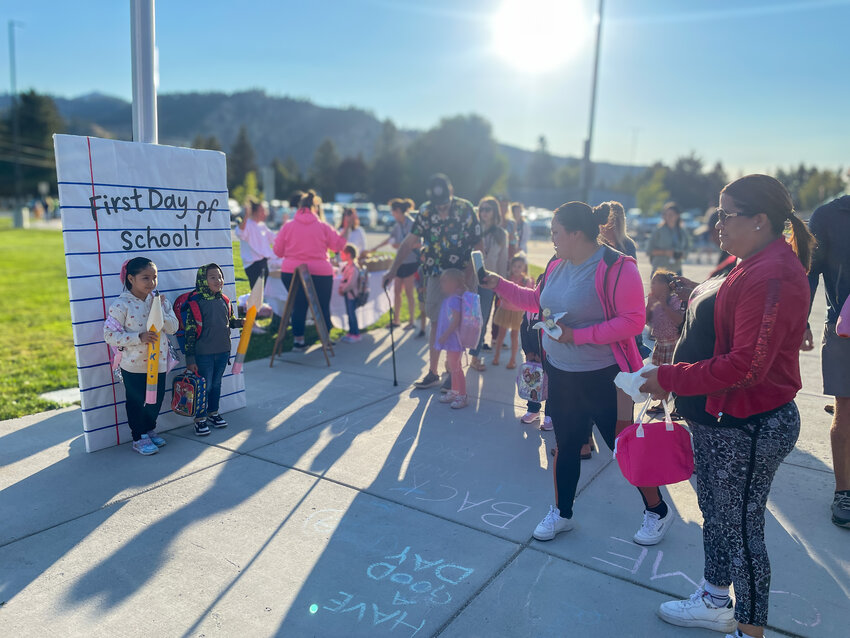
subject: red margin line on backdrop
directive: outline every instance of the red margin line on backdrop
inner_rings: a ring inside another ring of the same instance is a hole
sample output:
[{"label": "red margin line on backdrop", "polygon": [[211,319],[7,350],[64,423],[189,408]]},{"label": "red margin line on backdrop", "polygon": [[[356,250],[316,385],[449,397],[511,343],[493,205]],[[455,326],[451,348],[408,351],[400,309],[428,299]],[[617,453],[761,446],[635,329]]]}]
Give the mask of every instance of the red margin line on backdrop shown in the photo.
[{"label": "red margin line on backdrop", "polygon": [[[99,276],[101,291],[103,314],[104,322],[107,317],[107,312],[105,302],[105,293],[104,288],[101,255],[101,248],[99,234],[99,226],[96,212],[94,216],[97,244],[97,249]],[[118,424],[117,399],[115,388],[115,384],[112,384],[113,402],[115,423],[116,441],[116,445],[120,444],[120,437]],[[90,166],[90,172],[92,191],[92,197],[95,197],[95,192],[91,148],[90,137],[87,136],[88,153]],[[109,358],[109,345],[105,344],[107,351],[107,355]]]}]

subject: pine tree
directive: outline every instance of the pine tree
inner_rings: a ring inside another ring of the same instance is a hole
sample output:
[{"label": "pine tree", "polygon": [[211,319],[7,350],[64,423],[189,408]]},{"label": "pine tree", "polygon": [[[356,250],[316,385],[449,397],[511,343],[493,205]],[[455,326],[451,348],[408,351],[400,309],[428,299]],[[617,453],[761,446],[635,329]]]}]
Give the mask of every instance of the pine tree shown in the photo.
[{"label": "pine tree", "polygon": [[246,127],[242,125],[227,157],[227,166],[228,188],[231,190],[244,183],[248,172],[257,172],[255,153],[248,137]]}]

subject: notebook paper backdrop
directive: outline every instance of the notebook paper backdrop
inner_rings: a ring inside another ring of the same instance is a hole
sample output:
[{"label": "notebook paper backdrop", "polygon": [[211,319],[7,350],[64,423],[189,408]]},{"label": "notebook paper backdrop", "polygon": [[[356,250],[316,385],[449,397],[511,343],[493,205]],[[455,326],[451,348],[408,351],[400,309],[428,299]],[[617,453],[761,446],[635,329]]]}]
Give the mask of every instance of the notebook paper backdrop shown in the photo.
[{"label": "notebook paper backdrop", "polygon": [[[118,275],[123,261],[140,255],[150,258],[158,266],[158,289],[172,304],[178,295],[193,288],[198,266],[215,261],[223,268],[225,280],[224,294],[235,300],[235,289],[225,155],[219,152],[56,134],[54,140],[74,342],[86,449],[90,452],[131,440],[126,414],[123,384],[113,379],[102,331],[107,310],[123,289]],[[222,385],[221,412],[245,406],[244,375],[232,375],[229,364]],[[182,360],[166,379],[166,395],[158,422],[160,431],[188,424],[188,420],[170,413],[171,380],[185,366]],[[234,330],[231,335],[231,355],[235,354],[239,334]]]}]

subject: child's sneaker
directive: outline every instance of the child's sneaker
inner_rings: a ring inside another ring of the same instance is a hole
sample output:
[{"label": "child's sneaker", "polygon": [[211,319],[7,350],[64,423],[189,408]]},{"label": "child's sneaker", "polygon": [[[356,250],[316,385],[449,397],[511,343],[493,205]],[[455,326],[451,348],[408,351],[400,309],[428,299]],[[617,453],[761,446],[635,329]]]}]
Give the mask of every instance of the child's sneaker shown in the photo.
[{"label": "child's sneaker", "polygon": [[451,409],[461,409],[467,407],[468,403],[468,396],[465,394],[461,395],[456,393],[455,399],[451,404]]},{"label": "child's sneaker", "polygon": [[342,339],[343,342],[348,343],[357,343],[361,341],[362,337],[360,335],[356,335],[346,334]]},{"label": "child's sneaker", "polygon": [[162,447],[166,445],[167,441],[163,438],[157,434],[155,430],[152,430],[147,433],[148,437],[153,444],[157,447]]},{"label": "child's sneaker", "polygon": [[216,428],[224,428],[228,425],[225,419],[218,413],[214,413],[209,415],[206,422]]},{"label": "child's sneaker", "polygon": [[540,417],[539,412],[532,412],[528,411],[520,419],[521,423],[526,424],[532,424],[538,421]]},{"label": "child's sneaker", "polygon": [[458,397],[456,392],[450,390],[446,394],[441,394],[438,400],[442,403],[453,403]]},{"label": "child's sneaker", "polygon": [[207,418],[202,421],[194,421],[194,431],[196,436],[205,436],[210,434],[210,431]]},{"label": "child's sneaker", "polygon": [[151,455],[156,453],[160,450],[150,439],[147,434],[143,434],[138,441],[134,441],[132,445],[133,450],[143,455]]},{"label": "child's sneaker", "polygon": [[552,431],[553,427],[552,420],[550,416],[545,416],[543,423],[540,425],[540,429],[544,431]]}]

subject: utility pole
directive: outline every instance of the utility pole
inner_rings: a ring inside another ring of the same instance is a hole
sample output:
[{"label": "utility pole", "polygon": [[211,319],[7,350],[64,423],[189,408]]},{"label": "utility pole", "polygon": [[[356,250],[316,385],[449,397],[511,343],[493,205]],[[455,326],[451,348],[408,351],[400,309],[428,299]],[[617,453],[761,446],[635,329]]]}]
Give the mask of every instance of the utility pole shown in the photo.
[{"label": "utility pole", "polygon": [[23,205],[22,198],[22,180],[20,156],[20,139],[19,108],[17,94],[16,69],[16,57],[15,28],[22,23],[9,19],[8,24],[9,58],[10,70],[10,86],[12,113],[12,130],[14,150],[14,172],[16,207]]},{"label": "utility pole", "polygon": [[155,0],[130,0],[131,16],[131,45],[133,102],[132,106],[133,128],[133,141],[138,142],[157,144],[158,138],[155,25]]},{"label": "utility pole", "polygon": [[593,167],[590,157],[594,130],[597,88],[602,26],[603,8],[604,0],[598,0],[597,24],[594,61],[592,78],[588,134],[584,144],[581,172],[581,201],[587,202],[593,182]]}]

